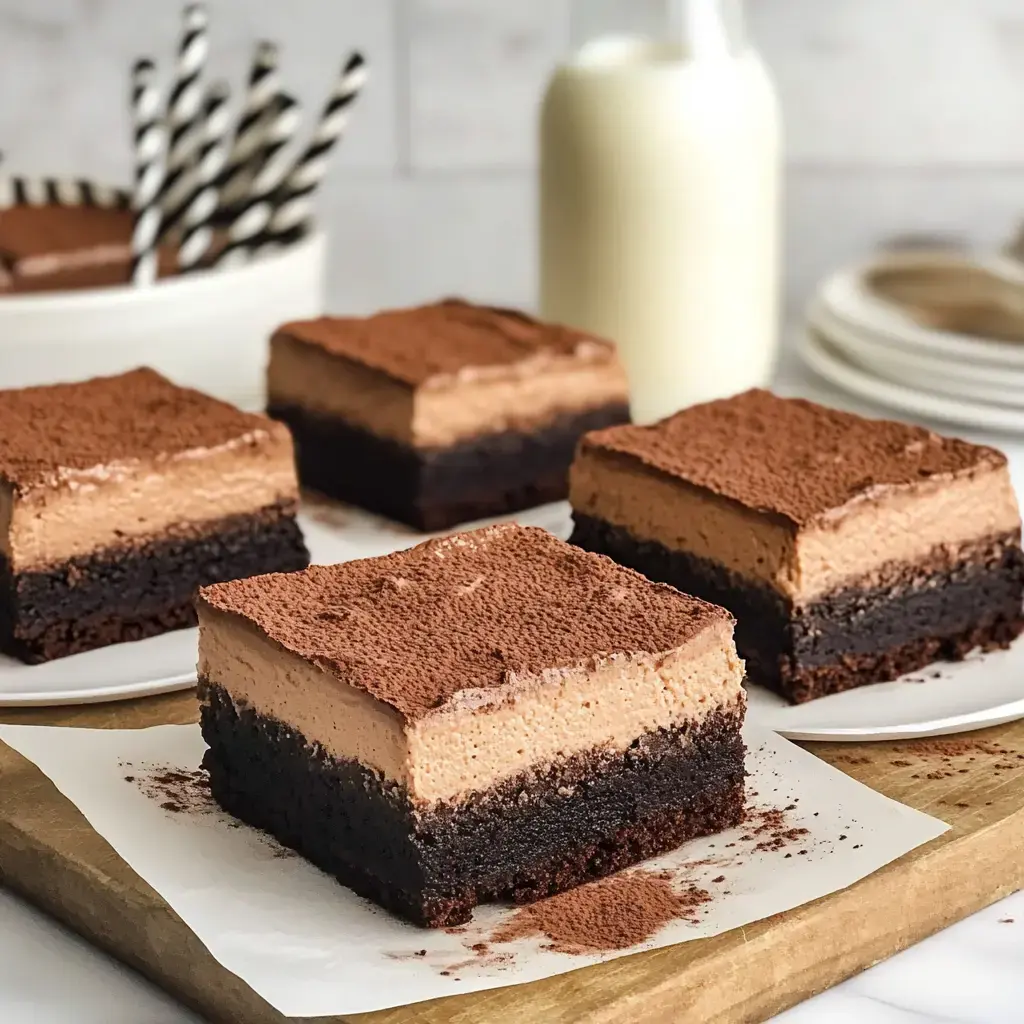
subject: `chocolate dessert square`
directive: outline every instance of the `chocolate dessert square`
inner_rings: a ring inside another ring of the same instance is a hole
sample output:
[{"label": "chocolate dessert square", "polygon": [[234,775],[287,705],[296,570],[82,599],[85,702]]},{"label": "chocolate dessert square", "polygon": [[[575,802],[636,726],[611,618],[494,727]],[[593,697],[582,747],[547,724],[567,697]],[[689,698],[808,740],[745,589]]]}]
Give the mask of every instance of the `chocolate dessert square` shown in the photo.
[{"label": "chocolate dessert square", "polygon": [[32,664],[123,641],[136,640],[195,623],[192,599],[198,586],[256,573],[304,568],[309,558],[296,521],[297,489],[290,436],[283,425],[173,384],[152,370],[142,370],[70,384],[0,391],[0,651]]},{"label": "chocolate dessert square", "polygon": [[[135,214],[127,208],[52,203],[37,205],[25,202],[0,210],[0,295],[128,285],[132,258],[131,243]],[[159,250],[160,274],[172,273],[176,268],[175,256],[170,246],[162,245]]]},{"label": "chocolate dessert square", "polygon": [[730,614],[567,544],[542,530],[508,524],[427,542],[397,554],[283,575],[269,575],[205,588],[199,595],[201,721],[213,794],[229,813],[276,836],[356,892],[421,925],[446,926],[467,920],[475,904],[494,900],[528,902],[603,875],[740,821],[744,795],[743,670],[733,644]]},{"label": "chocolate dessert square", "polygon": [[510,512],[566,497],[568,469],[577,440],[587,430],[628,421],[626,381],[612,345],[562,327],[542,324],[522,314],[453,300],[419,308],[386,312],[364,319],[324,318],[284,325],[272,338],[268,376],[269,414],[289,424],[296,441],[300,480],[304,486],[425,530],[442,529],[468,520]]},{"label": "chocolate dessert square", "polygon": [[730,609],[737,616],[737,646],[751,677],[797,703],[871,682],[890,680],[939,659],[959,659],[977,645],[1006,645],[1021,632],[1024,583],[1020,514],[1002,453],[897,422],[871,420],[758,390],[690,408],[652,426],[625,426],[589,434],[582,442],[571,472],[572,542]]}]

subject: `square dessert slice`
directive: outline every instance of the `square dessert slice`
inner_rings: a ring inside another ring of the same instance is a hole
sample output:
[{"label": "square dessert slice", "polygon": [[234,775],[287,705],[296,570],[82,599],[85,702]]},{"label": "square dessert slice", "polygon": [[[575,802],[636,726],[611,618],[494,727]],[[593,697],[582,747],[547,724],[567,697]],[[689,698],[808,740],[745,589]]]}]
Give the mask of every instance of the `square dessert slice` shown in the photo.
[{"label": "square dessert slice", "polygon": [[427,531],[474,519],[509,512],[566,497],[568,469],[577,440],[587,430],[628,421],[627,385],[612,345],[562,327],[542,324],[522,314],[452,300],[424,307],[386,312],[364,319],[324,318],[284,325],[272,338],[268,376],[269,414],[288,423],[295,438],[301,484]]},{"label": "square dessert slice", "polygon": [[871,420],[758,390],[685,410],[652,426],[625,426],[589,434],[582,442],[571,473],[571,500],[575,525],[572,542],[730,609],[737,617],[737,645],[751,678],[798,702],[875,681],[890,680],[938,659],[960,658],[976,645],[1005,645],[1021,632],[1024,582],[1020,514],[1002,453],[897,422]]},{"label": "square dessert slice", "polygon": [[735,654],[729,613],[566,544],[542,530],[508,524],[427,542],[397,554],[284,575],[269,575],[205,588],[199,595],[201,719],[213,794],[227,811],[275,836],[364,896],[424,926],[463,922],[477,903],[500,899],[528,902],[611,872],[738,821],[744,804],[743,666]]},{"label": "square dessert slice", "polygon": [[127,640],[136,640],[194,623],[193,593],[201,585],[267,571],[300,569],[309,561],[296,520],[297,488],[290,436],[284,426],[171,383],[152,370],[141,369],[120,375],[70,384],[0,391],[0,650],[32,664]]}]

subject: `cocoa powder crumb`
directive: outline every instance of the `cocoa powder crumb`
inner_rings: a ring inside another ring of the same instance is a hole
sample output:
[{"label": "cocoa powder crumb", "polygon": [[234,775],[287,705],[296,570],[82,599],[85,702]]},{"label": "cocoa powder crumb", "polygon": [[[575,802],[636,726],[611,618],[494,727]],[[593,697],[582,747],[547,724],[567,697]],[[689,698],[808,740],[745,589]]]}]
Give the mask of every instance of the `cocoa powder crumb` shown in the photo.
[{"label": "cocoa powder crumb", "polygon": [[135,783],[142,793],[159,804],[162,809],[174,814],[195,813],[203,814],[214,811],[216,806],[211,793],[208,773],[202,768],[192,771],[162,767],[153,767],[142,773],[123,776],[126,782]]},{"label": "cocoa powder crumb", "polygon": [[725,875],[720,875],[711,880],[714,884],[721,883],[725,881]]},{"label": "cocoa powder crumb", "polygon": [[503,943],[534,936],[544,936],[550,941],[544,947],[560,952],[577,955],[630,948],[645,941],[673,920],[694,920],[694,911],[712,898],[706,891],[691,885],[677,891],[670,882],[642,869],[602,879],[519,909],[509,921],[495,930],[491,936],[491,942]]},{"label": "cocoa powder crumb", "polygon": [[898,759],[892,761],[891,765],[895,767],[908,767],[912,765],[912,762],[906,760]]}]

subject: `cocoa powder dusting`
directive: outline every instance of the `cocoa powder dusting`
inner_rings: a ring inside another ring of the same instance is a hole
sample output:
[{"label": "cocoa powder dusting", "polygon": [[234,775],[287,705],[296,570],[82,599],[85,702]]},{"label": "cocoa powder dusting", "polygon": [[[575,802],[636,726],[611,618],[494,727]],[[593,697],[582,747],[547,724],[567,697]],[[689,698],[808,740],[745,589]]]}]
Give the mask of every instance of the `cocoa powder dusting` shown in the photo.
[{"label": "cocoa powder dusting", "polygon": [[576,955],[625,949],[640,944],[673,920],[693,920],[695,910],[711,899],[707,892],[692,885],[678,891],[665,877],[643,870],[636,870],[605,878],[519,909],[510,921],[496,929],[491,937],[491,942],[502,943],[539,935],[545,936],[549,941],[544,948]]},{"label": "cocoa powder dusting", "polygon": [[125,781],[135,783],[142,793],[159,804],[164,810],[179,814],[202,814],[217,810],[211,793],[208,773],[202,767],[193,771],[174,768],[154,768],[135,775],[124,775]]},{"label": "cocoa powder dusting", "polygon": [[751,830],[740,838],[746,841],[756,840],[753,850],[757,852],[775,852],[799,841],[809,834],[809,830],[802,827],[790,827],[786,815],[786,809],[772,808],[760,808],[749,806],[745,812],[744,824]]}]

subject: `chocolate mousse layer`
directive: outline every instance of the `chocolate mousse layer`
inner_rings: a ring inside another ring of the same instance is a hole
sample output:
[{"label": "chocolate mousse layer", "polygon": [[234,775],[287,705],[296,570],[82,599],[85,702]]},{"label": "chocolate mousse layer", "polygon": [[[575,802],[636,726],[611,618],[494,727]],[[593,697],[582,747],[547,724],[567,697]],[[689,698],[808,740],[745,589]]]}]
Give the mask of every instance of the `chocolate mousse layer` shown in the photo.
[{"label": "chocolate mousse layer", "polygon": [[149,369],[80,383],[0,392],[0,650],[28,662],[38,662],[126,640],[138,639],[195,622],[192,598],[198,586],[253,573],[303,568],[309,561],[295,518],[297,488],[290,439],[282,425],[174,385]]},{"label": "chocolate mousse layer", "polygon": [[302,485],[423,529],[438,529],[481,516],[498,514],[566,497],[568,469],[577,440],[585,431],[628,421],[627,390],[624,373],[610,344],[555,325],[546,325],[519,313],[451,300],[429,306],[381,313],[368,318],[324,318],[284,325],[272,338],[268,378],[269,412],[289,425],[295,437]]},{"label": "chocolate mousse layer", "polygon": [[736,656],[729,613],[566,545],[543,531],[507,525],[436,541],[387,557],[213,586],[199,596],[202,722],[214,795],[231,813],[274,834],[354,889],[421,924],[443,925],[465,920],[476,903],[496,899],[530,900],[599,876],[739,820],[743,793],[743,665]]},{"label": "chocolate mousse layer", "polygon": [[904,424],[866,419],[758,391],[688,409],[652,427],[623,427],[587,435],[570,474],[575,543],[729,608],[737,617],[737,644],[751,677],[798,701],[901,675],[940,658],[959,658],[976,645],[1006,644],[1020,632],[1024,571],[1017,504],[1002,453]]}]

